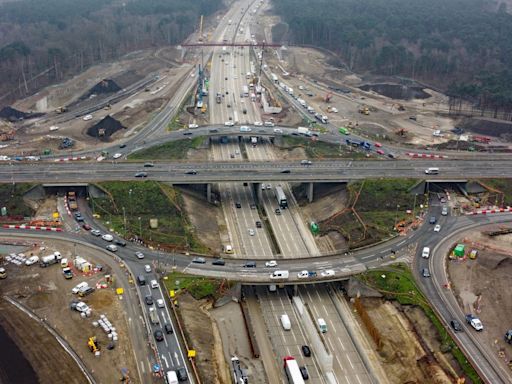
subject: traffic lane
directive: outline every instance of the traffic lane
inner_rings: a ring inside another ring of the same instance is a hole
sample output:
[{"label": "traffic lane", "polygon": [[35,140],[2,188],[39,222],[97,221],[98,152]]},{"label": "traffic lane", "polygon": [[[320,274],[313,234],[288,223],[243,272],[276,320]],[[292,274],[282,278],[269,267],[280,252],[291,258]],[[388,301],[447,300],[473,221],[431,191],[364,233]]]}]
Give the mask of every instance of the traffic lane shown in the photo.
[{"label": "traffic lane", "polygon": [[342,378],[348,383],[365,383],[372,382],[348,332],[333,303],[336,298],[331,296],[324,285],[317,285],[310,287],[299,287],[300,296],[309,306],[314,317],[313,322],[318,328],[318,318],[324,319],[327,325],[327,331],[324,335],[324,340],[328,345],[336,363],[334,367],[336,377],[340,379]]},{"label": "traffic lane", "polygon": [[[270,292],[264,287],[258,287],[257,290],[261,311],[267,327],[269,338],[276,352],[278,361],[282,362],[284,357],[289,356],[293,356],[297,361],[299,366],[310,365],[308,359],[303,356],[301,348],[302,345],[308,345],[307,340],[305,335],[301,328],[299,320],[295,313],[293,306],[288,297],[284,289],[279,289],[275,292]],[[310,378],[316,382],[324,382],[322,376],[316,366],[313,364],[314,370],[310,371]],[[284,330],[281,319],[284,314],[288,315],[291,325],[290,330]]]}]

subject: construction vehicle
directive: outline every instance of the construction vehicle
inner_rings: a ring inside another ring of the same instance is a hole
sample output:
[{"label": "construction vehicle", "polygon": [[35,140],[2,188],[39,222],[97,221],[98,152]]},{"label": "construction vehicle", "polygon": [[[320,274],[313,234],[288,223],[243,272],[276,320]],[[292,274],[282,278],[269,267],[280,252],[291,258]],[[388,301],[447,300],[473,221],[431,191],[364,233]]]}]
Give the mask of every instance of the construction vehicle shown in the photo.
[{"label": "construction vehicle", "polygon": [[327,104],[328,103],[331,101],[332,97],[333,96],[331,92],[330,92],[326,94],[324,98],[324,100]]},{"label": "construction vehicle", "polygon": [[69,192],[68,193],[68,205],[71,211],[72,210],[77,210],[78,208],[78,207],[76,199],[76,192],[72,191],[71,191]]},{"label": "construction vehicle", "polygon": [[98,352],[100,348],[96,338],[95,336],[88,338],[88,346],[91,352],[94,353]]},{"label": "construction vehicle", "polygon": [[74,276],[73,275],[71,268],[67,267],[65,268],[63,268],[63,271],[62,269],[65,279],[70,279]]},{"label": "construction vehicle", "polygon": [[63,106],[62,107],[58,107],[55,111],[57,114],[61,114],[65,112],[67,112],[67,108]]},{"label": "construction vehicle", "polygon": [[359,108],[359,113],[366,115],[369,115],[370,113],[368,106],[364,105]]}]

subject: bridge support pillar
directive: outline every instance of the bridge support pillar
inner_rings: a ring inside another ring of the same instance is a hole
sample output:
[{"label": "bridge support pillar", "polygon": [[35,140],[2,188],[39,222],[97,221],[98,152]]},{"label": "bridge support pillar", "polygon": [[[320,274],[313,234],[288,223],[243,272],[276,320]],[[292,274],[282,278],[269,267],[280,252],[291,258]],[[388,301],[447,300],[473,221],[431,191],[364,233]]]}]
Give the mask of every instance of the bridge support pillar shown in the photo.
[{"label": "bridge support pillar", "polygon": [[294,285],[293,288],[293,296],[298,296],[299,292],[298,291],[298,285]]},{"label": "bridge support pillar", "polygon": [[211,183],[207,183],[206,186],[206,195],[207,201],[208,203],[212,203],[212,198],[211,187],[212,187]]},{"label": "bridge support pillar", "polygon": [[311,203],[313,202],[314,190],[314,183],[312,182],[307,185],[307,190],[306,194],[308,199],[308,202]]}]

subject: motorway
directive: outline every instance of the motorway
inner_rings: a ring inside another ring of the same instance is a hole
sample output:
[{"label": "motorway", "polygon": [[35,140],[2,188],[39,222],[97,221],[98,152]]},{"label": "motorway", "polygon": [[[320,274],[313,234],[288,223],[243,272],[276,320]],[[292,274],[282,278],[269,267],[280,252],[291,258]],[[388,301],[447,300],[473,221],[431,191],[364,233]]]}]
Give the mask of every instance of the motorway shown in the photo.
[{"label": "motorway", "polygon": [[[0,167],[0,182],[5,183],[20,182],[65,183],[113,180],[136,180],[135,172],[146,171],[149,179],[184,184],[224,182],[253,182],[276,181],[299,182],[337,182],[375,178],[409,178],[433,181],[463,181],[469,178],[512,178],[512,159],[506,160],[484,160],[476,162],[472,160],[425,160],[409,161],[405,160],[387,161],[358,161],[346,160],[316,161],[308,166],[301,165],[299,161],[275,161],[269,162],[257,161],[181,162],[159,162],[152,168],[144,168],[142,163],[118,162],[96,162],[84,164],[77,162],[43,163],[23,163],[13,162],[8,166]],[[439,167],[439,175],[426,175],[424,170],[430,167]],[[196,171],[196,174],[187,174],[191,171]]]}]

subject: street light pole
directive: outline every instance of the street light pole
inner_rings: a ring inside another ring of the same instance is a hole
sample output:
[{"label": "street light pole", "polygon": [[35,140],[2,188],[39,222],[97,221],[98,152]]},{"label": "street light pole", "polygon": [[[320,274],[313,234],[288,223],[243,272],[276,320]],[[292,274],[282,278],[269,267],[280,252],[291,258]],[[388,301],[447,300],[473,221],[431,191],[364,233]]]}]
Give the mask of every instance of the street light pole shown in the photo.
[{"label": "street light pole", "polygon": [[126,233],[126,217],[125,208],[124,206],[122,207],[123,213],[124,229]]},{"label": "street light pole", "polygon": [[396,209],[395,216],[395,220],[394,229],[397,230],[398,230],[397,227],[398,214],[398,210],[400,207],[401,206],[397,204]]},{"label": "street light pole", "polygon": [[139,225],[139,238],[142,238],[141,221],[141,217],[138,217]]}]

